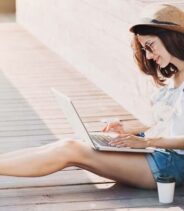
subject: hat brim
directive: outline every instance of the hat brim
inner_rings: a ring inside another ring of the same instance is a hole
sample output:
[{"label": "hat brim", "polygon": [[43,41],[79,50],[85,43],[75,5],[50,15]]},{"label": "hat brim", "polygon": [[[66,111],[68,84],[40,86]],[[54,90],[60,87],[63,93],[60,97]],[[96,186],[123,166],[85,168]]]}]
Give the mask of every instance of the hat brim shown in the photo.
[{"label": "hat brim", "polygon": [[176,25],[160,24],[146,23],[148,24],[143,23],[145,24],[137,24],[131,27],[129,30],[130,31],[134,33],[135,33],[135,28],[139,26],[152,27],[160,28],[170,30],[179,32],[184,33],[184,27],[183,27]]}]

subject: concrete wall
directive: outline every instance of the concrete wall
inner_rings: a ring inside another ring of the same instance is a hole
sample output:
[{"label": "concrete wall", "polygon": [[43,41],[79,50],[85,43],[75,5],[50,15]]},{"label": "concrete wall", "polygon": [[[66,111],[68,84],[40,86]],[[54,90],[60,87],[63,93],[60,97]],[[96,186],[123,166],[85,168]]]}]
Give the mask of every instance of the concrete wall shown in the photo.
[{"label": "concrete wall", "polygon": [[55,52],[59,54],[67,60],[78,70],[84,74],[127,109],[144,122],[149,122],[149,114],[150,110],[149,103],[149,96],[153,89],[149,79],[140,73],[134,63],[130,46],[131,34],[128,30],[129,26],[135,21],[142,8],[146,5],[153,2],[171,2],[180,5],[184,4],[183,1],[159,1],[153,0],[151,1],[141,0],[64,0],[17,0],[17,21]]}]

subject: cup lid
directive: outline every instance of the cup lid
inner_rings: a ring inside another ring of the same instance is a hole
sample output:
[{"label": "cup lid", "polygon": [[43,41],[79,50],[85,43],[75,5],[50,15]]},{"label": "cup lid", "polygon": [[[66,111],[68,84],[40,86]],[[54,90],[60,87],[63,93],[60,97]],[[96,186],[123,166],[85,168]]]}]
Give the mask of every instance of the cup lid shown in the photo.
[{"label": "cup lid", "polygon": [[170,175],[162,174],[161,174],[157,177],[156,181],[158,182],[165,183],[171,183],[177,181],[174,179],[176,178]]}]

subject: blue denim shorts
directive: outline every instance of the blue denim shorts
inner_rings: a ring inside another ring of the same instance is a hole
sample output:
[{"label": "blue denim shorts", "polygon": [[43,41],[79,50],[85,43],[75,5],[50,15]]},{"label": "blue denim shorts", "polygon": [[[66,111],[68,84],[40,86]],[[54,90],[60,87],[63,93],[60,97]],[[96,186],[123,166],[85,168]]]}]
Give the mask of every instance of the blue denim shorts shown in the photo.
[{"label": "blue denim shorts", "polygon": [[167,174],[167,175],[175,177],[176,182],[176,186],[181,186],[184,182],[184,155],[179,154],[173,150],[167,150],[165,151],[156,151],[151,154],[146,155],[146,157],[154,178],[156,182],[156,180],[159,174]]}]

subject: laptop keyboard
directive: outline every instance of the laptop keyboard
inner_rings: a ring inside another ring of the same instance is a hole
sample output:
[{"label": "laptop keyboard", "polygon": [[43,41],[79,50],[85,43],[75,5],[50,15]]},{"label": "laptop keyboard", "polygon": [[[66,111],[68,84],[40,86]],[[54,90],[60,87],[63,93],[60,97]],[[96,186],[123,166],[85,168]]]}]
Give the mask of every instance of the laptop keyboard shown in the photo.
[{"label": "laptop keyboard", "polygon": [[111,146],[107,143],[110,143],[108,142],[112,140],[112,137],[103,135],[90,135],[90,136],[94,142],[95,142],[103,146]]}]

